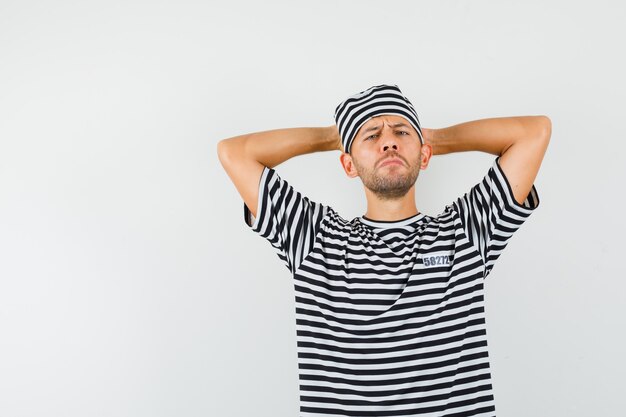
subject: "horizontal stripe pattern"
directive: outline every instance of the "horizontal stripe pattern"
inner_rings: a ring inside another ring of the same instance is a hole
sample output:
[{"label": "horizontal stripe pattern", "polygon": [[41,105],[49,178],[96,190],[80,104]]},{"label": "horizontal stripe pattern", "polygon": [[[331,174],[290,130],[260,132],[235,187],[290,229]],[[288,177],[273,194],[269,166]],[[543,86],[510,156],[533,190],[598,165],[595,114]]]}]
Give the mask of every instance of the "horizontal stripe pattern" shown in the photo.
[{"label": "horizontal stripe pattern", "polygon": [[521,206],[514,199],[509,184],[496,159],[483,179],[436,217],[421,213],[399,221],[378,221],[362,216],[347,221],[329,206],[311,201],[295,190],[271,168],[264,169],[259,186],[258,216],[254,218],[244,203],[244,214],[247,225],[269,241],[291,273],[294,285],[296,330],[300,387],[300,416],[496,416],[489,361],[484,302],[484,278],[513,234],[538,205],[539,199],[535,187]]}]

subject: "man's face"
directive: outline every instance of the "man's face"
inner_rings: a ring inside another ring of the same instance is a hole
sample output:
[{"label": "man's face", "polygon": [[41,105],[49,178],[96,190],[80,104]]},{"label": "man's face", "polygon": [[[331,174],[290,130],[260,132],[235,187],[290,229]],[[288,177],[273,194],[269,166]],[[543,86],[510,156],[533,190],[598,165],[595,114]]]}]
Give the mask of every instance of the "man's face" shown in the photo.
[{"label": "man's face", "polygon": [[359,130],[355,136],[351,146],[350,157],[356,171],[354,176],[358,175],[365,186],[381,199],[386,200],[397,199],[403,197],[415,183],[422,165],[420,155],[422,146],[417,131],[404,117],[393,115],[381,115],[368,120]]}]

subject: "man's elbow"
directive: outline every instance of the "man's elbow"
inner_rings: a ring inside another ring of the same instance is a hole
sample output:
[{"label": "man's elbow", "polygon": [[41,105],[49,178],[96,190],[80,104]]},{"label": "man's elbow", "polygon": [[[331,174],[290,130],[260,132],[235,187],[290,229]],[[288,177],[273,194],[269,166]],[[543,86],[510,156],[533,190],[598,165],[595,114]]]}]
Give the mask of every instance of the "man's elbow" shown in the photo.
[{"label": "man's elbow", "polygon": [[532,122],[528,124],[528,127],[524,135],[520,140],[521,141],[533,143],[541,142],[546,147],[550,140],[552,127],[551,126],[551,121],[549,117],[544,115],[536,115],[532,117]]},{"label": "man's elbow", "polygon": [[551,136],[552,126],[551,120],[548,116],[542,115],[539,118],[541,122],[540,136],[544,139],[549,141]]},{"label": "man's elbow", "polygon": [[233,145],[229,139],[223,139],[217,142],[217,154],[221,164],[224,166],[229,163],[232,153],[232,145]]}]

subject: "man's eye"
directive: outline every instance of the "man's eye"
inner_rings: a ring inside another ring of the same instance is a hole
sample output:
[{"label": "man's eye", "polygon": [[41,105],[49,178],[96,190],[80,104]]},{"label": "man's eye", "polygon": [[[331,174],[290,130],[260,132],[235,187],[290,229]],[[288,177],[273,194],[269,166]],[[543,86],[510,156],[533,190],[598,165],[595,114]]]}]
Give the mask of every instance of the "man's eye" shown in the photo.
[{"label": "man's eye", "polygon": [[399,133],[403,133],[407,135],[408,135],[408,133],[404,131],[400,131]]},{"label": "man's eye", "polygon": [[371,135],[365,138],[365,140],[367,140],[375,136],[378,136],[374,134],[375,135]]}]

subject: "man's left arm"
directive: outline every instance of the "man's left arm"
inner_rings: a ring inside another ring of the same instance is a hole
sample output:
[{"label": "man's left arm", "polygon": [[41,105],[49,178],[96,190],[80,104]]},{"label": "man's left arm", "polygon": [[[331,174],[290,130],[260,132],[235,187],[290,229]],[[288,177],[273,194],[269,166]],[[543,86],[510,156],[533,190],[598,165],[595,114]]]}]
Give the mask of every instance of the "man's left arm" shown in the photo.
[{"label": "man's left arm", "polygon": [[477,120],[438,130],[426,130],[424,136],[425,142],[433,147],[433,154],[442,154],[454,152],[476,150],[498,155],[485,175],[468,192],[456,199],[447,207],[457,213],[466,236],[480,255],[484,265],[483,277],[488,276],[513,235],[529,217],[539,205],[539,196],[533,184],[548,144],[551,132],[550,120],[544,116],[526,116]]},{"label": "man's left arm", "polygon": [[467,151],[481,151],[500,156],[499,163],[511,186],[516,201],[520,204],[524,202],[530,192],[539,170],[551,137],[551,121],[546,115],[527,116],[492,118],[476,120],[455,125],[441,129],[423,129],[426,143],[430,144],[433,149],[433,155]]}]

